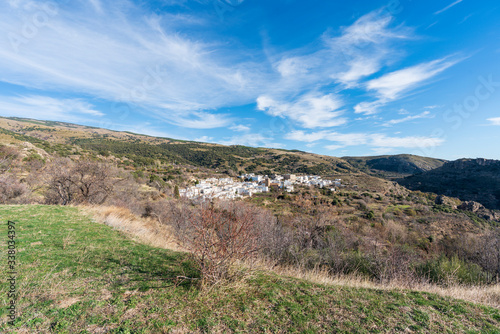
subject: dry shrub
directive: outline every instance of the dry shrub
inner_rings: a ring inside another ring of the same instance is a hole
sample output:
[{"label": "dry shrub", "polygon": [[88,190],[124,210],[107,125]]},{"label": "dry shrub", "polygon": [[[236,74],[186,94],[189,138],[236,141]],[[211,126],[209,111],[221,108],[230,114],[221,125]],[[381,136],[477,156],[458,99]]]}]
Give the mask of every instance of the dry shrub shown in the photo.
[{"label": "dry shrub", "polygon": [[28,188],[25,183],[20,183],[18,179],[13,175],[0,175],[0,203],[9,204],[23,204],[27,194],[29,192]]},{"label": "dry shrub", "polygon": [[258,248],[257,240],[259,235],[257,226],[252,219],[252,213],[248,206],[235,202],[229,202],[216,207],[213,203],[202,203],[199,209],[188,211],[188,219],[183,222],[183,228],[177,228],[177,233],[182,243],[190,253],[201,274],[204,284],[213,285],[232,277],[230,270],[237,261],[242,261],[251,257],[257,252]]},{"label": "dry shrub", "polygon": [[397,243],[402,243],[406,242],[407,237],[408,233],[407,229],[403,224],[399,224],[395,222],[391,219],[388,220],[384,222],[385,232],[385,236],[384,234],[385,239],[389,241],[394,244]]},{"label": "dry shrub", "polygon": [[75,203],[102,204],[113,191],[112,175],[110,166],[93,161],[85,160],[81,160],[74,162],[66,158],[62,158],[54,161],[51,165],[46,168],[44,175],[48,189],[46,195],[47,204],[60,204],[65,205]]},{"label": "dry shrub", "polygon": [[4,172],[10,169],[12,165],[12,163],[19,155],[19,154],[18,150],[14,147],[10,146],[0,145],[0,172]]}]

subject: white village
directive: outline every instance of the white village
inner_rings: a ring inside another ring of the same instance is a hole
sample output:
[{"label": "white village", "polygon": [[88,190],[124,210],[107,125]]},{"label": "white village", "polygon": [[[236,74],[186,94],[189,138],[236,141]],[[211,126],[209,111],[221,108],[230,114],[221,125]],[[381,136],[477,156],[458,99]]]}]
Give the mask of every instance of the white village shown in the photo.
[{"label": "white village", "polygon": [[295,186],[304,186],[324,188],[328,188],[332,191],[336,191],[337,188],[341,186],[341,179],[329,180],[320,178],[322,176],[310,175],[297,176],[293,174],[279,175],[258,175],[252,174],[242,174],[236,182],[233,178],[210,178],[199,181],[193,186],[179,190],[179,196],[191,199],[235,199],[254,195],[252,194],[269,192],[273,189],[289,192],[293,192]]}]

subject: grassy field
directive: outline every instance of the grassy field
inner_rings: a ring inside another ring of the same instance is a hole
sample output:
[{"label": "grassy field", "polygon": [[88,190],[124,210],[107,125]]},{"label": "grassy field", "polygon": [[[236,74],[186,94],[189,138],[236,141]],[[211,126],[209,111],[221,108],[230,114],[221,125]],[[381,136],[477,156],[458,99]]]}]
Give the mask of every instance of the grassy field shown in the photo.
[{"label": "grassy field", "polygon": [[0,333],[181,333],[228,332],[267,333],[379,333],[409,332],[422,333],[500,333],[500,310],[493,308],[422,292],[404,291],[390,291],[322,285],[265,272],[255,272],[235,281],[203,291],[186,281],[175,281],[170,278],[182,275],[192,277],[198,276],[184,254],[137,243],[108,226],[94,222],[77,208],[49,206],[0,206],[0,246],[2,257],[2,272],[6,272],[7,220],[16,220],[17,252],[17,305],[18,317],[14,326],[7,325],[7,282],[2,278],[0,301]]}]

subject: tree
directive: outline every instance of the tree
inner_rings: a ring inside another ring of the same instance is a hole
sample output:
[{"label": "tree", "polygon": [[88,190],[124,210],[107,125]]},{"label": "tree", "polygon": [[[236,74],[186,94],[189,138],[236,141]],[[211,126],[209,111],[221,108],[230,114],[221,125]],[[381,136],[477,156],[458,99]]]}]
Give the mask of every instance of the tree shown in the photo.
[{"label": "tree", "polygon": [[179,186],[177,185],[175,185],[174,190],[174,197],[176,198],[180,198],[181,196],[179,192]]},{"label": "tree", "polygon": [[66,205],[72,203],[79,203],[102,204],[113,190],[113,186],[110,168],[111,167],[97,162],[86,160],[81,160],[74,162],[67,158],[63,158],[54,161],[46,170],[48,189],[46,196],[49,203]]},{"label": "tree", "polygon": [[15,159],[18,157],[18,153],[16,149],[12,147],[1,145],[0,146],[0,172],[4,172],[10,169],[13,161]]}]

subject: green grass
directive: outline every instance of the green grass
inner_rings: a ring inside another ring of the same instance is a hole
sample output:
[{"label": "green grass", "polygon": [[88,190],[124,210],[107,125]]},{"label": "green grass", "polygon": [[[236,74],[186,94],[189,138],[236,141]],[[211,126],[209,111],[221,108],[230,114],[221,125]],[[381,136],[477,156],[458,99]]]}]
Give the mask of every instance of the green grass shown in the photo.
[{"label": "green grass", "polygon": [[7,287],[5,280],[1,282],[0,308],[0,333],[28,332],[33,333],[163,333],[174,332],[321,333],[380,333],[408,331],[418,333],[500,333],[500,312],[496,309],[426,293],[408,291],[398,292],[321,285],[264,272],[258,272],[236,281],[207,290],[200,290],[197,286],[186,283],[175,284],[169,278],[181,275],[196,277],[197,273],[192,268],[184,254],[143,245],[132,241],[110,227],[93,222],[76,208],[48,206],[0,206],[0,248],[6,249],[7,233],[6,220],[17,220],[18,273],[18,316],[14,328],[6,323]]}]

